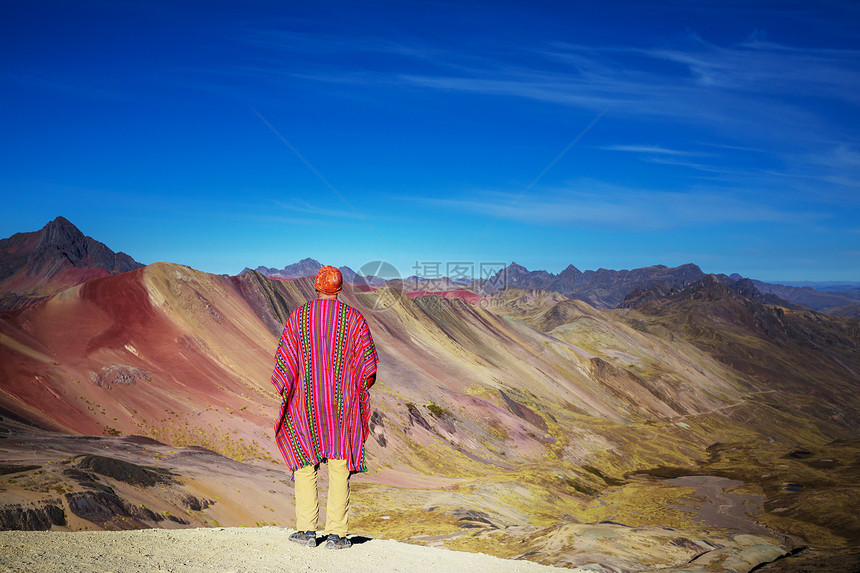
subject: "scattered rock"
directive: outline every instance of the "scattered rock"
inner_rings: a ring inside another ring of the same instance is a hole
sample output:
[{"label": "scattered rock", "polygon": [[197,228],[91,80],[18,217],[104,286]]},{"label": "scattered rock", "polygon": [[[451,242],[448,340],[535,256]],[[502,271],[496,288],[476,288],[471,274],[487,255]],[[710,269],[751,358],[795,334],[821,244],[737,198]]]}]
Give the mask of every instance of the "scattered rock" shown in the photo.
[{"label": "scattered rock", "polygon": [[457,509],[452,512],[453,517],[458,521],[460,528],[488,528],[497,529],[496,525],[489,520],[490,516],[483,512],[475,510],[469,510]]},{"label": "scattered rock", "polygon": [[66,494],[66,498],[71,512],[77,516],[92,522],[102,524],[109,521],[116,516],[131,517],[130,513],[120,498],[115,494],[102,491],[88,491],[86,492],[77,492]]},{"label": "scattered rock", "polygon": [[65,513],[60,507],[52,504],[47,504],[41,507],[27,508],[19,506],[8,508],[0,509],[0,530],[46,531],[54,525],[63,526],[67,524]]},{"label": "scattered rock", "polygon": [[24,465],[4,464],[0,464],[0,475],[4,475],[40,469],[41,466],[37,465]]},{"label": "scattered rock", "polygon": [[151,445],[166,446],[166,444],[153,439],[149,437],[137,435],[128,435],[123,438],[123,441],[130,443],[145,445]]},{"label": "scattered rock", "polygon": [[189,523],[188,521],[182,518],[176,516],[170,513],[166,513],[165,516],[168,520],[181,524],[188,525]]},{"label": "scattered rock", "polygon": [[208,508],[216,502],[206,499],[199,499],[194,496],[189,494],[184,497],[181,502],[183,506],[194,511],[201,511]]},{"label": "scattered rock", "polygon": [[164,521],[162,516],[143,506],[137,506],[133,505],[128,507],[130,515],[137,519],[146,521],[157,522]]},{"label": "scattered rock", "polygon": [[103,388],[108,389],[116,385],[131,385],[136,384],[138,380],[143,381],[147,381],[151,379],[152,375],[146,371],[133,367],[121,365],[103,366],[101,371],[93,371],[90,376],[91,382]]},{"label": "scattered rock", "polygon": [[100,475],[112,478],[125,483],[143,486],[153,486],[157,484],[165,484],[174,483],[168,471],[155,468],[148,468],[113,458],[94,455],[86,455],[81,458],[77,465],[80,469],[88,469]]},{"label": "scattered rock", "polygon": [[406,404],[407,406],[409,417],[409,421],[410,425],[417,425],[427,430],[432,432],[432,428],[431,426],[422,415],[418,408],[411,402]]},{"label": "scattered rock", "polygon": [[369,425],[370,430],[373,431],[377,426],[384,427],[384,415],[378,410],[373,410],[370,418]]},{"label": "scattered rock", "polygon": [[62,474],[67,477],[71,478],[81,486],[90,490],[99,491],[111,494],[115,493],[112,487],[103,483],[101,483],[97,477],[89,473],[73,468],[68,468],[63,470]]}]

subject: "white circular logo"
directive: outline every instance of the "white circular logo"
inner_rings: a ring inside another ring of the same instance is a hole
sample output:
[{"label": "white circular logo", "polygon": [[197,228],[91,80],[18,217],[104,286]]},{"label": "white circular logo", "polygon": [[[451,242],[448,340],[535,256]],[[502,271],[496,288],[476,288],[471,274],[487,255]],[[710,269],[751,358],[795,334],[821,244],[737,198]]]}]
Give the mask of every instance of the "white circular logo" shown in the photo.
[{"label": "white circular logo", "polygon": [[401,295],[399,282],[389,286],[389,281],[399,281],[402,277],[398,270],[390,262],[377,260],[365,263],[357,270],[354,278],[344,288],[350,288],[354,299],[363,307],[372,311],[386,310],[395,304]]}]

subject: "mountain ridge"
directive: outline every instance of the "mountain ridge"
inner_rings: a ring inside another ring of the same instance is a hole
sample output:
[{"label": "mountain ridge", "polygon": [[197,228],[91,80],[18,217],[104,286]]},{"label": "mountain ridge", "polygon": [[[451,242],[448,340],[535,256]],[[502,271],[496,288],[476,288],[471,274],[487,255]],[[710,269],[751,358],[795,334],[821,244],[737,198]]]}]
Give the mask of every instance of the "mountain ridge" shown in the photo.
[{"label": "mountain ridge", "polygon": [[64,217],[60,216],[48,223],[39,231],[19,233],[0,241],[0,309],[9,309],[69,287],[103,276],[122,273],[144,266],[123,252],[114,252],[104,244],[84,234]]},{"label": "mountain ridge", "polygon": [[[534,289],[560,293],[568,297],[585,301],[597,308],[620,308],[629,294],[635,291],[645,291],[656,286],[667,292],[672,289],[678,289],[704,278],[706,274],[693,262],[674,267],[659,264],[632,269],[615,270],[602,268],[583,271],[571,264],[557,274],[542,270],[531,271],[514,261],[487,279],[451,279],[447,277],[427,278],[413,275],[402,279],[385,280],[374,277],[359,276],[348,267],[341,267],[345,281],[378,287],[384,284],[409,292],[443,292],[467,288],[480,295],[490,294],[506,288]],[[715,274],[725,283],[738,282],[745,288],[755,287],[760,296],[772,295],[769,302],[791,308],[808,308],[837,316],[860,318],[860,295],[851,289],[840,291],[818,291],[809,286],[797,287],[768,283],[734,274]],[[321,265],[317,260],[307,258],[280,269],[259,266],[256,271],[273,278],[292,279],[314,275]]]},{"label": "mountain ridge", "polygon": [[[86,235],[60,215],[38,231],[18,233],[0,241],[0,309],[12,308],[93,278],[140,268],[142,264],[123,252],[114,252],[102,243]],[[627,270],[598,269],[582,271],[571,263],[557,275],[544,270],[531,271],[514,261],[489,278],[472,280],[472,289],[479,294],[489,294],[506,287],[547,290],[585,301],[598,308],[615,308],[621,305],[629,293],[637,289],[645,290],[656,285],[663,285],[666,289],[679,288],[703,278],[705,274],[696,264],[689,263],[675,267],[656,265]],[[751,279],[754,286],[763,294],[773,294],[790,303],[839,316],[860,318],[860,294],[854,289],[821,291],[808,286],[782,285]],[[464,288],[470,281],[435,278],[408,277],[394,283],[373,277],[360,276],[347,265],[341,268],[345,281],[377,287],[386,282],[416,291],[450,290]],[[308,257],[281,269],[260,266],[253,270],[269,277],[291,280],[314,275],[323,264],[312,258]],[[728,279],[739,280],[741,275],[731,274]],[[252,270],[246,267],[240,274]]]}]

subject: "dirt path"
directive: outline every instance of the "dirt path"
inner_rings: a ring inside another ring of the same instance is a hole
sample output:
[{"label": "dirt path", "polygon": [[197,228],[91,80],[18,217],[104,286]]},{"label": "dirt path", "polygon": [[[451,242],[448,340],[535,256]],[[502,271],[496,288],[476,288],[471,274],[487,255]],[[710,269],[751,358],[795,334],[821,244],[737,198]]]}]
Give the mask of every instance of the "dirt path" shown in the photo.
[{"label": "dirt path", "polygon": [[257,528],[226,528],[174,530],[154,529],[118,532],[30,532],[12,531],[0,532],[0,571],[33,573],[85,571],[96,573],[149,573],[155,571],[166,571],[179,573],[306,572],[366,573],[370,571],[433,573],[452,571],[531,573],[573,570],[550,567],[526,561],[505,560],[486,555],[451,551],[446,549],[416,546],[389,540],[367,540],[346,550],[328,550],[323,547],[309,548],[292,543],[286,538],[295,530],[273,527]]}]

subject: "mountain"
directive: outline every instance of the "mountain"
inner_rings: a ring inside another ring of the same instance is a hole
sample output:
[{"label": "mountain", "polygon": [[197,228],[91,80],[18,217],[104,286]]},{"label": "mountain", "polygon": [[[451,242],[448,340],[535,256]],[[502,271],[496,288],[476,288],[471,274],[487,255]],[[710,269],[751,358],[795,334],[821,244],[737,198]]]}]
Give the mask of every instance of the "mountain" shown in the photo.
[{"label": "mountain", "polygon": [[753,279],[753,283],[760,292],[776,295],[788,301],[803,305],[809,308],[837,316],[860,318],[860,291],[852,289],[829,291],[817,290],[809,286],[799,287],[767,283]]},{"label": "mountain", "polygon": [[[650,322],[658,321],[669,332],[680,334],[722,362],[766,385],[769,389],[816,396],[816,402],[803,406],[815,409],[822,416],[829,411],[831,416],[845,405],[845,395],[854,391],[856,374],[850,365],[860,357],[860,325],[859,321],[825,315],[806,310],[790,310],[766,303],[770,295],[757,296],[742,289],[729,287],[712,274],[700,281],[661,296],[650,297],[638,296],[624,306],[637,310],[636,314],[654,317]],[[852,418],[847,427],[860,427],[860,421]],[[750,347],[757,348],[753,358],[747,353]]]},{"label": "mountain", "polygon": [[[282,269],[271,268],[263,266],[257,267],[254,271],[264,276],[272,278],[293,280],[294,279],[306,277],[314,277],[323,265],[317,260],[310,258],[305,258],[298,262],[286,266]],[[357,273],[347,266],[343,266],[338,268],[342,274],[344,282],[352,283],[356,282]],[[246,268],[243,274],[252,270]],[[363,276],[360,280],[364,281]]]},{"label": "mountain", "polygon": [[[675,267],[660,265],[620,271],[604,269],[581,271],[572,264],[556,275],[543,270],[531,271],[514,261],[489,279],[471,280],[454,280],[447,277],[429,278],[412,276],[402,279],[384,279],[379,277],[358,275],[349,267],[340,267],[346,282],[378,287],[387,284],[395,289],[415,293],[444,292],[466,289],[481,294],[491,294],[507,288],[550,291],[585,301],[599,309],[615,308],[622,304],[632,291],[645,291],[655,286],[663,292],[684,287],[706,276],[699,267],[691,263]],[[807,308],[838,316],[860,318],[860,291],[842,283],[816,290],[809,286],[798,287],[766,283],[733,274],[729,276],[717,275],[727,284],[733,282],[743,285],[749,280],[760,296],[775,295],[769,302],[792,308]],[[321,264],[313,259],[308,258],[280,269],[259,266],[256,271],[271,278],[292,279],[315,275]]]},{"label": "mountain", "polygon": [[[754,281],[735,275],[735,278],[712,274],[706,276],[701,280],[707,280],[708,284],[713,283],[718,283],[730,290],[746,298],[759,303],[779,306],[787,309],[798,310],[809,310],[809,308],[803,305],[792,303],[771,293],[763,293],[756,288]],[[680,288],[670,287],[664,283],[658,284],[646,289],[636,288],[628,294],[618,308],[634,308],[643,306],[646,302],[677,295],[682,292],[686,292],[689,288],[697,286],[701,281]]]},{"label": "mountain", "polygon": [[[380,356],[379,380],[373,390],[368,451],[370,472],[353,478],[353,530],[367,536],[400,539],[572,567],[600,564],[602,570],[651,570],[714,563],[748,563],[745,571],[803,544],[822,551],[860,543],[856,460],[860,450],[860,321],[774,305],[748,282],[705,275],[678,287],[660,281],[613,309],[601,309],[558,292],[512,287],[481,297],[404,294],[393,288],[345,287],[341,299],[362,311],[370,324]],[[292,525],[291,484],[271,435],[279,403],[269,381],[281,324],[291,311],[315,295],[311,277],[277,281],[251,269],[235,277],[213,275],[171,263],[158,263],[120,274],[101,276],[0,315],[0,433],[5,455],[0,467],[0,522],[22,527],[85,528],[91,529],[273,524]],[[644,277],[692,277],[697,269],[648,268],[622,272],[629,285]],[[530,271],[514,268],[512,274],[527,283]],[[569,270],[565,280],[586,279]]]},{"label": "mountain", "polygon": [[[272,278],[293,279],[310,276],[315,276],[318,271],[322,266],[320,262],[311,258],[305,258],[298,262],[286,266],[282,269],[270,268],[263,266],[257,267],[256,272]],[[245,269],[246,271],[251,269]]]},{"label": "mountain", "polygon": [[557,292],[568,297],[585,301],[597,308],[613,308],[619,305],[631,291],[638,288],[643,289],[658,285],[673,288],[681,287],[701,279],[705,275],[694,263],[671,268],[661,265],[622,271],[602,269],[582,272],[571,264],[557,276],[545,271],[530,271],[514,262],[507,267],[499,271],[482,285],[485,290],[492,292],[511,287],[522,289],[537,289]]},{"label": "mountain", "polygon": [[95,278],[126,272],[144,266],[123,252],[116,253],[100,242],[84,234],[65,218],[57,217],[39,231],[19,233],[0,241],[0,309],[7,309],[26,304],[32,299],[43,297]]},{"label": "mountain", "polygon": [[[702,279],[706,274],[694,263],[671,267],[660,265],[620,271],[604,269],[581,271],[572,264],[556,275],[543,270],[531,271],[514,261],[487,280],[453,280],[447,277],[429,278],[411,276],[404,279],[384,279],[372,276],[359,276],[348,267],[341,267],[345,282],[374,287],[385,285],[409,293],[440,293],[465,289],[481,294],[491,294],[507,288],[556,292],[568,297],[585,301],[598,309],[618,308],[631,293],[657,288],[659,292],[665,293],[685,286]],[[766,283],[733,275],[716,275],[727,284],[736,284],[736,288],[753,288],[757,297],[770,297],[767,302],[795,309],[808,308],[839,316],[860,318],[860,296],[853,290],[823,292],[807,287],[800,288]],[[292,279],[315,275],[321,264],[313,259],[308,258],[281,269],[258,267],[256,271],[271,278]]]}]

